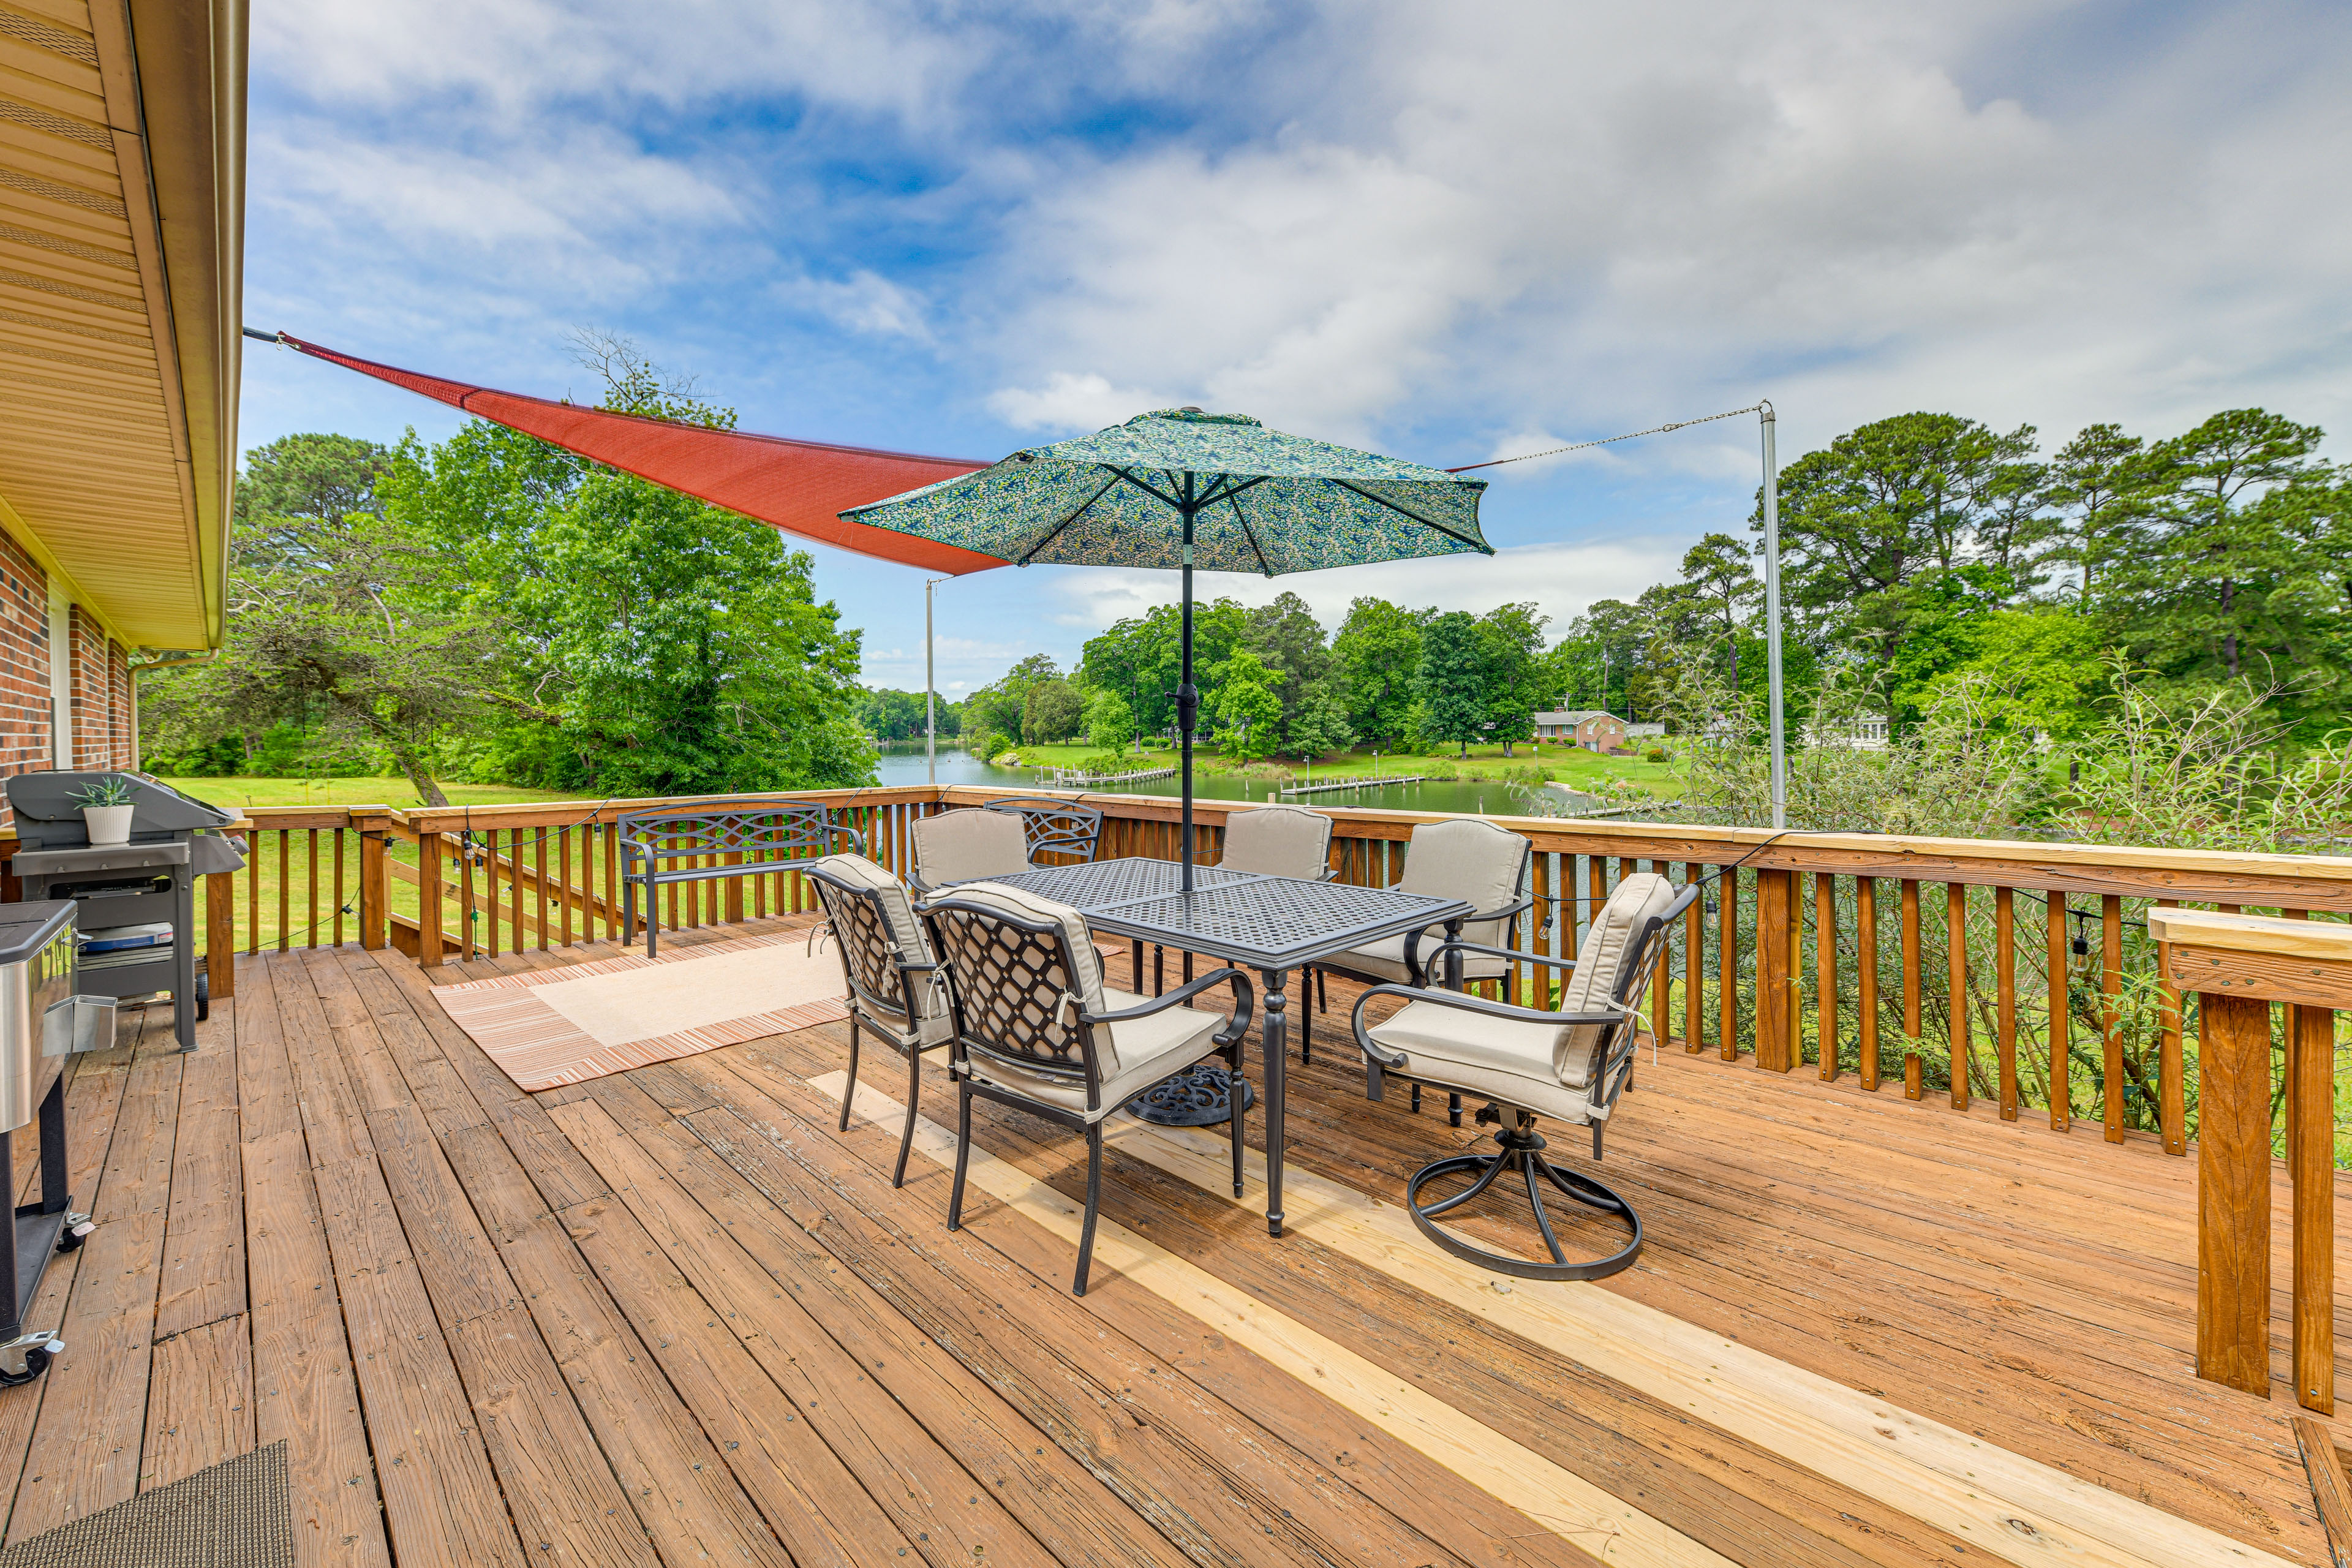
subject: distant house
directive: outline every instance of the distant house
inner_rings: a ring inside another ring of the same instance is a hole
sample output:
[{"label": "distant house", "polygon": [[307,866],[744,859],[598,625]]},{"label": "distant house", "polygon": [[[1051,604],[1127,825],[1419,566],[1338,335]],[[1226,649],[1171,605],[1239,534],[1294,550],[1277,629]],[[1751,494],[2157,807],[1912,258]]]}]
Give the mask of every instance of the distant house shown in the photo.
[{"label": "distant house", "polygon": [[1827,729],[1812,724],[1805,725],[1805,739],[1812,745],[1862,751],[1878,751],[1886,749],[1888,742],[1888,726],[1886,719],[1864,717],[1852,720],[1841,728]]},{"label": "distant house", "polygon": [[1625,721],[1604,710],[1584,710],[1539,712],[1532,715],[1538,740],[1570,741],[1591,751],[1604,752],[1624,749],[1628,730]]},{"label": "distant house", "polygon": [[1625,728],[1625,735],[1628,742],[1662,742],[1665,734],[1665,725],[1661,721],[1629,723]]}]

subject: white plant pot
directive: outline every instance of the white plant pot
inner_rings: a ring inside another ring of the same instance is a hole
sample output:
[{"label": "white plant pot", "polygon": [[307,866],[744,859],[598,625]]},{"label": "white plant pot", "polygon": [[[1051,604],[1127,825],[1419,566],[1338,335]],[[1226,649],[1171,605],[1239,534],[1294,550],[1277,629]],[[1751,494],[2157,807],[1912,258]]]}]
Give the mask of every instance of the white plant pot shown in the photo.
[{"label": "white plant pot", "polygon": [[135,807],[131,805],[107,806],[87,806],[82,808],[89,842],[94,846],[127,844]]}]

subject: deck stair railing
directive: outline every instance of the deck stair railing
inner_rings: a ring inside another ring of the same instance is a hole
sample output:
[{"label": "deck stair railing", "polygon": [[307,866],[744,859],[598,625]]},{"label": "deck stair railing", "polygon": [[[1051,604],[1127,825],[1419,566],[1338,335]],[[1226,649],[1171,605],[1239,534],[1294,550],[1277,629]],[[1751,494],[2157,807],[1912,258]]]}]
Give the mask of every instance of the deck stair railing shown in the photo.
[{"label": "deck stair railing", "polygon": [[[1543,956],[1521,968],[1521,994],[1539,995],[1559,980],[1618,879],[1653,869],[1680,884],[1737,864],[1686,916],[1649,992],[1650,1025],[1664,1048],[1885,1092],[1991,1121],[2095,1121],[2106,1141],[2185,1155],[2199,1101],[2198,1004],[2168,981],[2146,927],[2150,909],[2180,908],[2326,920],[2352,915],[2352,858],[1731,829],[1655,823],[1494,816],[1535,844],[1535,906],[1523,920],[1517,944]],[[397,950],[425,965],[572,947],[619,936],[617,819],[693,799],[433,808],[252,808],[245,814],[247,868],[208,879],[206,952],[213,995],[234,995],[232,955],[341,943]],[[789,797],[831,802],[887,868],[911,870],[910,825],[923,816],[1027,790],[915,786],[797,793]],[[803,912],[815,907],[802,877],[789,870],[665,888],[656,919],[673,931]],[[1370,886],[1395,881],[1412,827],[1439,815],[1332,805],[1331,867],[1341,879]],[[1171,797],[1087,794],[1105,814],[1099,855],[1175,858],[1180,806]],[[1200,858],[1217,860],[1229,802],[1198,802]]]}]

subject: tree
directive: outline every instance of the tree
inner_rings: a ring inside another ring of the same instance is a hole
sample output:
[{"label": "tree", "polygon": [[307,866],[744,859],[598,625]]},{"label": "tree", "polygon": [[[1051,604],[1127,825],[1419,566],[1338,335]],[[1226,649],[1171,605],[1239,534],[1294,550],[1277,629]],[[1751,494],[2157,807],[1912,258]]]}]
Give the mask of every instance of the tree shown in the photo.
[{"label": "tree", "polygon": [[1424,628],[1416,682],[1423,734],[1434,741],[1458,742],[1465,757],[1468,742],[1483,736],[1487,721],[1489,703],[1488,647],[1476,619],[1457,610],[1434,616]]},{"label": "tree", "polygon": [[386,453],[375,445],[340,436],[296,435],[248,453],[232,534],[227,634],[221,659],[158,679],[144,694],[151,738],[163,749],[186,749],[229,731],[256,735],[278,724],[304,725],[329,743],[381,750],[431,806],[447,804],[430,759],[436,734],[481,714],[500,647],[494,623],[442,593],[449,564],[433,537],[383,514],[379,499]]},{"label": "tree", "polygon": [[1023,699],[1021,737],[1025,744],[1043,744],[1061,741],[1076,731],[1086,719],[1086,708],[1076,689],[1067,681],[1056,677],[1031,681]]},{"label": "tree", "polygon": [[[859,634],[841,628],[835,605],[815,599],[812,557],[788,548],[775,530],[497,426],[476,421],[438,445],[404,441],[380,486],[389,517],[442,551],[441,602],[501,626],[501,645],[479,666],[486,697],[509,717],[499,767],[509,777],[623,795],[717,793],[862,784],[873,776],[872,754],[856,721]],[[605,408],[656,418],[730,427],[732,412],[704,404],[615,339],[583,340],[583,359],[606,376]]]},{"label": "tree", "polygon": [[[1242,640],[1267,668],[1271,687],[1283,707],[1282,749],[1288,753],[1313,752],[1324,749],[1316,744],[1333,733],[1329,710],[1336,705],[1322,694],[1332,679],[1333,660],[1323,629],[1304,600],[1286,590],[1269,605],[1245,612]],[[1310,727],[1301,730],[1299,721],[1312,712]],[[1338,733],[1347,730],[1342,712]]]},{"label": "tree", "polygon": [[[1792,605],[1834,616],[1841,636],[1882,666],[1892,665],[1917,606],[1907,590],[1923,573],[1979,563],[1991,567],[2021,594],[2050,525],[2044,503],[2046,479],[2033,459],[2035,431],[2028,425],[2005,434],[1957,416],[1914,413],[1863,426],[1790,465],[1780,475],[1780,516],[1784,581]],[[1760,501],[1750,526],[1761,529]]]},{"label": "tree", "polygon": [[1727,653],[1728,683],[1735,690],[1739,687],[1738,635],[1747,606],[1758,599],[1762,588],[1749,564],[1750,549],[1731,535],[1711,531],[1685,552],[1681,564],[1682,577],[1696,597],[1706,603],[1711,617],[1719,625]]},{"label": "tree", "polygon": [[1127,745],[1136,735],[1133,713],[1125,696],[1116,690],[1103,689],[1095,692],[1086,708],[1089,743],[1099,750],[1114,752]]},{"label": "tree", "polygon": [[2167,674],[2182,673],[2210,659],[2229,680],[2242,677],[2242,654],[2251,647],[2291,655],[2284,632],[2273,619],[2272,590],[2300,570],[2298,526],[2309,513],[2310,491],[2325,490],[2327,473],[2312,457],[2324,433],[2258,408],[2219,413],[2189,432],[2159,444],[2150,459],[2168,492],[2140,547],[2110,581],[2116,600],[2130,606],[2131,645]]},{"label": "tree", "polygon": [[1549,687],[1538,662],[1543,642],[1543,628],[1549,621],[1532,602],[1501,605],[1478,620],[1486,689],[1486,734],[1503,742],[1505,756],[1511,756],[1513,743],[1533,738],[1533,715],[1539,697]]},{"label": "tree", "polygon": [[1286,750],[1288,753],[1315,758],[1346,751],[1356,742],[1335,684],[1328,680],[1307,687],[1297,708],[1286,713],[1284,722]]},{"label": "tree", "polygon": [[866,691],[858,700],[857,716],[872,735],[883,742],[901,742],[922,737],[927,731],[927,718],[923,694],[886,689],[875,689]]},{"label": "tree", "polygon": [[1393,743],[1407,734],[1422,648],[1424,616],[1377,597],[1366,596],[1355,599],[1333,645],[1335,670],[1350,728],[1364,740]]},{"label": "tree", "polygon": [[[1172,731],[1175,721],[1174,694],[1181,681],[1181,612],[1177,605],[1160,605],[1141,616],[1123,620],[1086,645],[1080,677],[1089,687],[1125,689],[1137,714],[1139,728],[1155,731]],[[1246,612],[1236,601],[1227,598],[1194,606],[1195,684],[1202,692],[1204,713],[1211,712],[1220,669],[1242,640]]]},{"label": "tree", "polygon": [[2127,436],[2115,424],[2087,426],[2054,455],[2050,468],[2049,500],[2059,515],[2043,562],[2075,572],[2078,604],[2088,607],[2107,567],[2128,544],[2154,491],[2160,488],[2162,466],[2152,461],[2141,438]]},{"label": "tree", "polygon": [[1273,754],[1278,742],[1282,710],[1270,671],[1251,649],[1238,648],[1225,660],[1220,674],[1214,717],[1224,735],[1223,747],[1229,754],[1244,761],[1255,761]]}]

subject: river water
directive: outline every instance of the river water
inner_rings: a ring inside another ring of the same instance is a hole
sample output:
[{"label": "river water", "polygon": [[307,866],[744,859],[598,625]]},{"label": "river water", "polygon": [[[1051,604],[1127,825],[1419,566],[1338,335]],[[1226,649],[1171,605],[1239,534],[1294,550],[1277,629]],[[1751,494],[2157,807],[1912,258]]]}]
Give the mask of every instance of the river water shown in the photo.
[{"label": "river water", "polygon": [[[1556,816],[1592,809],[1603,804],[1594,797],[1549,786],[1530,786],[1495,781],[1441,781],[1278,798],[1307,805],[1350,805],[1436,812]],[[1036,768],[1001,768],[963,750],[940,747],[937,760],[937,782],[942,785],[983,784],[1003,787],[1038,787],[1043,774]],[[888,744],[878,748],[877,780],[884,786],[921,784],[928,781],[924,747],[919,742]],[[1266,800],[1285,785],[1270,779],[1195,773],[1195,798]],[[1181,794],[1179,779],[1171,777],[1112,786],[1116,793],[1175,796]],[[1152,753],[1154,762],[1166,753]]]}]

